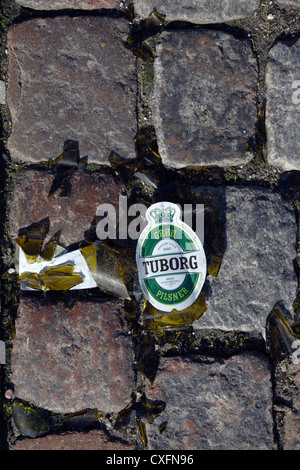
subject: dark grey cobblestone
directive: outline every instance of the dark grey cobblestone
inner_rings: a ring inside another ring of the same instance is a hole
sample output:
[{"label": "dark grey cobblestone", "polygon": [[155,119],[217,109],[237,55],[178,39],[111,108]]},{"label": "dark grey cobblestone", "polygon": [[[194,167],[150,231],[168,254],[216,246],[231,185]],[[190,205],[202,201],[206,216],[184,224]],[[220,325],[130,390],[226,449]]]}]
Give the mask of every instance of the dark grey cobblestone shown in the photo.
[{"label": "dark grey cobblestone", "polygon": [[255,99],[257,79],[257,62],[252,52],[250,44],[247,40],[238,39],[227,33],[197,29],[198,30],[163,33],[158,41],[154,71],[155,77],[153,96],[153,122],[157,132],[158,144],[163,163],[167,166],[178,168],[191,165],[211,165],[230,166],[249,162],[253,156],[250,148],[254,146],[256,113]]},{"label": "dark grey cobblestone", "polygon": [[175,0],[152,0],[148,1],[142,0],[134,0],[135,11],[143,18],[148,17],[155,8],[161,14],[165,16],[167,21],[189,21],[195,23],[213,23],[243,18],[251,15],[259,5],[259,1],[253,0],[246,2],[242,0],[224,0],[221,2],[218,0],[209,1],[205,0],[187,0],[181,1]]},{"label": "dark grey cobblestone", "polygon": [[226,248],[218,276],[209,276],[207,286],[207,310],[200,319],[195,322],[194,328],[217,328],[223,330],[262,331],[265,327],[267,317],[273,307],[279,300],[283,301],[287,308],[291,311],[297,294],[297,278],[293,263],[296,256],[295,248],[297,235],[297,231],[293,206],[283,202],[281,198],[270,190],[254,188],[240,187],[216,188],[217,193],[226,207],[226,218],[225,225]]},{"label": "dark grey cobblestone", "polygon": [[[273,450],[273,425],[271,405],[272,396],[269,364],[265,357],[251,354],[243,354],[225,360],[212,358],[208,356],[191,356],[187,358],[179,358],[165,359],[160,362],[159,370],[153,385],[147,385],[147,396],[153,400],[163,400],[166,404],[165,410],[153,424],[147,424],[149,449],[186,450],[224,450],[228,449],[251,450]],[[164,431],[160,431],[163,421],[165,424]]]},{"label": "dark grey cobblestone", "polygon": [[300,83],[299,79],[300,71],[300,40],[295,40],[281,41],[276,43],[271,50],[267,70],[266,83],[267,87],[266,102],[266,121],[268,140],[268,159],[269,163],[286,171],[296,170],[299,166],[299,144],[294,140],[293,136],[299,132],[300,95],[299,91]]},{"label": "dark grey cobblestone", "polygon": [[279,4],[280,2],[281,4],[290,6],[298,8],[300,7],[300,1],[298,0],[280,0]]}]

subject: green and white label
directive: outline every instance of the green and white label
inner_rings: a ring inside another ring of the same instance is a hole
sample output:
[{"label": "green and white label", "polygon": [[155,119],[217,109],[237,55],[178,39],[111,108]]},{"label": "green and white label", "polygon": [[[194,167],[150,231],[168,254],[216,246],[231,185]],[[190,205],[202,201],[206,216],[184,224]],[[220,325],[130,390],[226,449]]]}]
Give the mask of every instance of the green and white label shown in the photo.
[{"label": "green and white label", "polygon": [[206,259],[203,247],[196,233],[180,219],[180,210],[177,205],[169,202],[159,202],[147,209],[146,216],[148,224],[142,232],[138,241],[136,253],[136,259],[139,276],[139,281],[145,295],[151,304],[159,310],[169,312],[174,309],[181,311],[194,303],[201,291],[206,277]]}]

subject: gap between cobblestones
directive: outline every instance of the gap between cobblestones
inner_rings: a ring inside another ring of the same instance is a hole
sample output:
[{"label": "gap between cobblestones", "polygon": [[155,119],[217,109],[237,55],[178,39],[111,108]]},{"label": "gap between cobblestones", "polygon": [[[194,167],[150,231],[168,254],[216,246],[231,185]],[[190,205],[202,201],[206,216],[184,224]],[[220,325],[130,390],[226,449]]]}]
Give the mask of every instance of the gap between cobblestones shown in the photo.
[{"label": "gap between cobblestones", "polygon": [[[160,178],[168,183],[176,179],[187,185],[242,185],[269,188],[279,192],[283,200],[293,200],[300,196],[293,179],[294,173],[283,175],[278,169],[270,167],[266,162],[265,97],[265,74],[269,50],[277,39],[300,34],[300,11],[295,16],[295,11],[279,6],[273,2],[262,2],[256,17],[215,25],[201,25],[201,28],[226,31],[239,38],[246,38],[251,42],[253,50],[258,60],[258,75],[256,141],[253,160],[248,164],[225,169],[213,168],[178,170],[167,169],[159,165]],[[14,20],[20,22],[34,17],[39,18],[82,15],[125,17],[131,24],[131,39],[128,45],[135,57],[138,82],[137,113],[139,132],[147,137],[147,131],[154,132],[151,116],[151,96],[153,80],[153,63],[157,39],[162,32],[196,28],[200,26],[177,21],[166,24],[159,14],[148,21],[133,16],[133,8],[125,1],[121,10],[102,10],[89,12],[82,10],[34,11],[17,7],[14,2],[0,0],[0,23],[4,28],[1,37],[1,54],[0,69],[2,78],[7,78],[7,60],[5,48],[7,30]],[[11,403],[4,395],[4,391],[10,388],[10,352],[14,330],[14,322],[18,301],[16,297],[16,281],[14,273],[8,274],[13,256],[13,246],[8,233],[8,220],[9,202],[12,195],[14,180],[21,168],[41,168],[41,165],[12,163],[6,148],[6,141],[10,132],[9,108],[5,104],[1,108],[1,131],[0,140],[1,150],[0,173],[1,195],[0,215],[1,219],[1,311],[0,340],[6,341],[7,355],[6,367],[0,366],[1,413],[0,422],[0,448],[6,449],[15,430],[11,421]],[[69,429],[81,431],[100,428],[113,440],[132,443],[134,439],[132,420],[133,413],[139,419],[154,414],[161,404],[148,402],[145,398],[143,376],[155,378],[157,360],[155,342],[143,343],[138,333],[134,338],[137,354],[137,388],[134,392],[133,403],[118,415],[99,416],[102,410],[82,410],[70,416],[56,415],[49,410],[41,410],[39,418],[43,419],[48,433],[59,433]],[[247,333],[238,331],[225,332],[214,329],[182,333],[171,333],[163,335],[159,342],[161,357],[185,357],[194,354],[206,354],[216,357],[228,357],[242,351],[254,351],[266,354],[265,342],[260,332]],[[271,362],[274,399],[274,441],[278,449],[283,448],[284,438],[282,434],[282,416],[289,403],[282,395],[281,383],[286,387],[287,377],[277,371],[276,365]],[[150,200],[157,191],[137,185],[129,189],[132,200]],[[88,169],[113,174],[113,170],[105,165],[91,165]],[[143,427],[140,423],[140,448],[144,447]],[[20,402],[20,406],[35,412],[35,408],[28,404]],[[137,159],[143,161],[142,149],[138,148]],[[299,207],[295,203],[295,212],[299,226]],[[276,23],[269,20],[271,14],[279,19]],[[141,328],[134,321],[132,328]],[[295,266],[299,277],[299,267],[296,261]],[[299,239],[296,247],[299,251]],[[84,418],[81,422],[77,417]]]}]

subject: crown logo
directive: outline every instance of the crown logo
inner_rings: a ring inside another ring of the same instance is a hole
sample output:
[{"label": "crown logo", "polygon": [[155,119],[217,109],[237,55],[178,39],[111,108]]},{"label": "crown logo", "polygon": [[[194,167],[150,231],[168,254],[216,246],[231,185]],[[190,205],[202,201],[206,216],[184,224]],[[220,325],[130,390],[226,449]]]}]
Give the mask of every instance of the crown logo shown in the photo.
[{"label": "crown logo", "polygon": [[173,222],[173,219],[175,214],[175,210],[169,206],[164,207],[163,203],[160,207],[161,208],[156,208],[150,211],[150,216],[154,219],[156,223],[168,223]]}]

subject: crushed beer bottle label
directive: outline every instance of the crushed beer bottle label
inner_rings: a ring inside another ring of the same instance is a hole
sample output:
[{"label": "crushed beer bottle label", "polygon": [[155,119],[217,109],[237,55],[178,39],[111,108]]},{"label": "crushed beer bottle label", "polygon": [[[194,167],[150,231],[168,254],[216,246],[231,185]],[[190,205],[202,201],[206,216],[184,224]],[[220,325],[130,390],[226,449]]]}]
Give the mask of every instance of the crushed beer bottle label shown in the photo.
[{"label": "crushed beer bottle label", "polygon": [[146,297],[153,306],[162,311],[170,312],[174,309],[181,311],[194,303],[201,291],[206,277],[206,259],[203,247],[196,233],[180,219],[181,211],[177,205],[169,202],[161,202],[153,205],[147,209],[146,216],[148,224],[142,232],[138,240],[136,252],[136,259],[140,284]]}]

